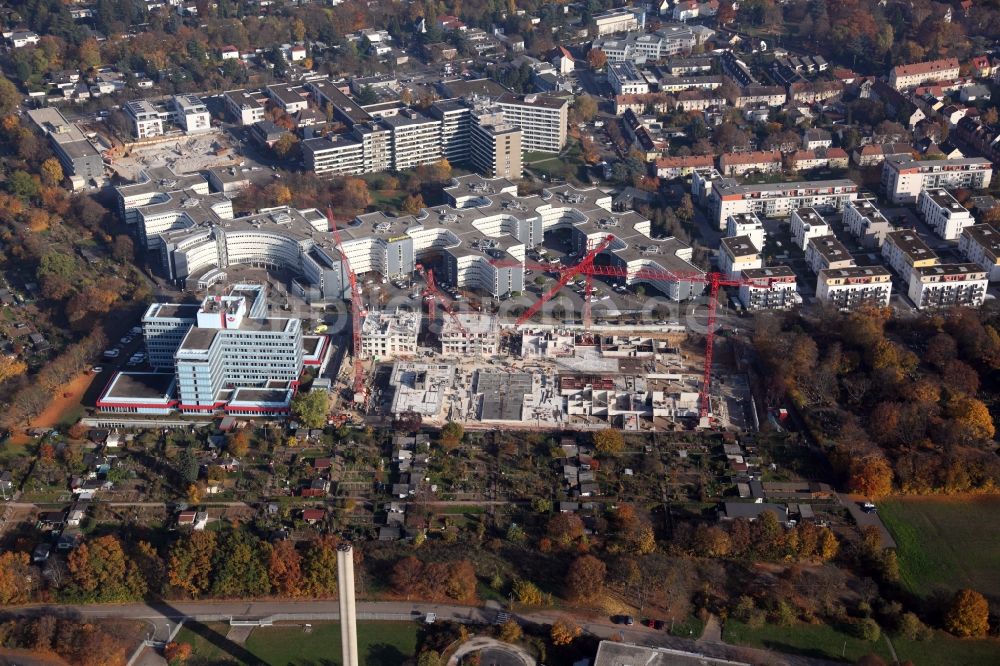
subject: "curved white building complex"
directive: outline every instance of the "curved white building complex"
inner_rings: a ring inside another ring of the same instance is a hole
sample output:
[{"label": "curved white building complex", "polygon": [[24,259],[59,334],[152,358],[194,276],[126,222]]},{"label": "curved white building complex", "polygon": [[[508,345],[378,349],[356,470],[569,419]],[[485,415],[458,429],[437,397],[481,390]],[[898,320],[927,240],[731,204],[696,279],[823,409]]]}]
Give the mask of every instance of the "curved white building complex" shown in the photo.
[{"label": "curved white building complex", "polygon": [[[350,265],[357,275],[373,271],[391,279],[411,275],[419,263],[439,258],[444,266],[443,280],[459,287],[481,290],[499,298],[524,290],[524,260],[528,249],[542,244],[544,234],[560,229],[568,230],[579,257],[611,234],[615,239],[599,261],[628,269],[630,275],[640,270],[692,273],[700,271],[690,263],[692,248],[674,238],[652,239],[649,221],[634,212],[613,213],[611,196],[596,188],[578,189],[568,185],[551,186],[539,195],[518,196],[516,184],[506,179],[467,175],[455,179],[443,190],[448,204],[422,210],[417,216],[392,217],[380,212],[361,215],[339,230]],[[273,209],[237,219],[209,194],[203,205],[192,189],[135,209],[146,246],[159,249],[164,272],[180,284],[237,263],[287,269],[297,275],[300,286],[314,288],[326,299],[349,298],[349,285],[341,254],[324,216],[319,210]],[[645,280],[675,301],[700,295],[704,286],[686,282]]]}]

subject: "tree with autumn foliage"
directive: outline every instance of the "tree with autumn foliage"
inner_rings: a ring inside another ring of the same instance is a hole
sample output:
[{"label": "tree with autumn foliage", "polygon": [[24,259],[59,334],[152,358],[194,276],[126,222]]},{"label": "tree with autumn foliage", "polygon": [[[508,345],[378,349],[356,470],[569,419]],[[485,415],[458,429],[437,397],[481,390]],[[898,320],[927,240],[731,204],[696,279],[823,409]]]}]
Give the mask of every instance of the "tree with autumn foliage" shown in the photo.
[{"label": "tree with autumn foliage", "polygon": [[564,582],[567,598],[574,602],[583,603],[590,602],[600,597],[604,591],[604,584],[607,573],[606,564],[596,557],[588,554],[577,558],[571,563]]},{"label": "tree with autumn foliage", "polygon": [[314,540],[307,549],[303,562],[303,577],[304,589],[308,595],[318,598],[330,598],[336,595],[337,589],[337,548],[340,539],[333,535],[324,535]]},{"label": "tree with autumn foliage", "polygon": [[426,206],[422,197],[419,193],[408,195],[403,202],[402,207],[403,212],[411,215],[415,215],[425,208]]},{"label": "tree with autumn foliage", "polygon": [[989,603],[981,593],[970,589],[962,589],[955,594],[946,610],[944,620],[946,630],[959,637],[981,637],[987,635],[989,631]]},{"label": "tree with autumn foliage", "polygon": [[586,58],[589,65],[596,70],[602,69],[607,63],[607,57],[603,50],[597,48],[593,48],[588,51]]},{"label": "tree with autumn foliage", "polygon": [[147,585],[133,559],[127,556],[118,538],[112,535],[106,535],[81,544],[70,553],[66,561],[69,583],[64,591],[66,598],[92,602],[118,602],[142,599],[147,591]]},{"label": "tree with autumn foliage", "polygon": [[210,590],[213,565],[217,543],[216,533],[208,531],[195,531],[180,538],[170,549],[167,567],[167,583],[170,596],[178,596],[198,599]]},{"label": "tree with autumn foliage", "polygon": [[874,500],[882,498],[892,493],[892,486],[893,474],[892,469],[887,460],[882,456],[874,454],[852,460],[850,467],[848,484],[850,491]]},{"label": "tree with autumn foliage", "polygon": [[273,544],[270,553],[268,571],[273,593],[281,597],[292,598],[302,596],[304,592],[303,587],[302,558],[291,539],[284,539]]},{"label": "tree with autumn foliage", "polygon": [[624,449],[624,438],[622,432],[613,428],[607,428],[599,431],[594,434],[593,439],[594,445],[597,452],[607,456],[615,456],[621,453]]},{"label": "tree with autumn foliage", "polygon": [[192,646],[188,643],[171,641],[164,648],[164,658],[167,662],[169,666],[180,666],[186,663],[190,658],[192,654]]},{"label": "tree with autumn foliage", "polygon": [[213,557],[213,570],[211,591],[213,596],[224,598],[252,598],[264,596],[269,593],[271,588],[267,567],[269,546],[245,528],[240,527],[232,530],[219,542]]},{"label": "tree with autumn foliage", "polygon": [[228,453],[237,458],[242,458],[248,454],[250,441],[246,428],[240,428],[227,437],[226,448]]},{"label": "tree with autumn foliage", "polygon": [[582,632],[581,628],[564,620],[558,620],[551,626],[550,633],[550,639],[555,646],[567,646],[572,644],[575,639],[581,636]]},{"label": "tree with autumn foliage", "polygon": [[0,606],[20,604],[29,602],[32,588],[32,574],[29,555],[24,552],[7,551],[0,554]]}]

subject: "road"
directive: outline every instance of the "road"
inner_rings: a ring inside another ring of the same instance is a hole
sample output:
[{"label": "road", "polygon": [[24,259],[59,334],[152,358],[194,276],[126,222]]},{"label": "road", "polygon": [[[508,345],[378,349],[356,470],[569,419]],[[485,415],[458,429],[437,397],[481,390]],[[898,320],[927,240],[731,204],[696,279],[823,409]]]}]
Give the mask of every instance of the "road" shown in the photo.
[{"label": "road", "polygon": [[[277,621],[314,621],[339,619],[339,605],[337,601],[191,601],[90,605],[30,605],[0,609],[0,617],[50,615],[91,620],[111,618],[144,621],[150,625],[149,640],[164,641],[171,637],[181,620],[201,622],[271,618]],[[548,624],[562,618],[580,626],[585,633],[604,639],[615,639],[637,644],[698,652],[708,656],[763,663],[775,666],[828,666],[834,663],[826,660],[734,646],[671,636],[664,632],[641,626],[624,627],[612,624],[608,618],[600,616],[583,617],[558,611],[547,611],[515,614],[522,622]],[[410,619],[418,621],[431,611],[439,620],[475,624],[493,623],[499,610],[495,604],[479,607],[439,604],[388,601],[384,602],[359,602],[356,607],[359,620],[393,620]]]},{"label": "road", "polygon": [[845,493],[837,493],[837,498],[848,510],[858,526],[859,530],[867,526],[875,526],[878,530],[881,540],[881,544],[883,548],[896,548],[897,544],[889,531],[877,513],[867,513],[861,509],[861,505],[867,499],[858,495],[849,495]]}]

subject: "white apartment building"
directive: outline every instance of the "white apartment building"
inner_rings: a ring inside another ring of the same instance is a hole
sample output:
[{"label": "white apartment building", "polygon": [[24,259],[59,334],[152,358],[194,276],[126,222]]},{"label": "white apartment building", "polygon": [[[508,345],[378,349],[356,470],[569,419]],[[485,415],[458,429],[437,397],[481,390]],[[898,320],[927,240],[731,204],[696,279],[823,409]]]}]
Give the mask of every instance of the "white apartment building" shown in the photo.
[{"label": "white apartment building", "polygon": [[944,264],[915,268],[911,274],[908,287],[908,295],[918,309],[929,309],[943,307],[960,306],[979,307],[984,301],[988,285],[987,272],[974,262],[960,264]]},{"label": "white apartment building", "polygon": [[939,261],[937,255],[914,231],[906,229],[888,233],[882,246],[882,256],[885,263],[903,278],[904,282],[908,282],[913,269],[936,265]]},{"label": "white apartment building", "polygon": [[806,251],[811,240],[817,238],[828,236],[833,233],[824,219],[813,208],[801,208],[792,212],[790,218],[790,230],[793,241],[801,250]]},{"label": "white apartment building", "polygon": [[245,127],[264,120],[265,116],[265,108],[256,97],[245,90],[241,89],[224,92],[223,98],[227,112],[231,120]]},{"label": "white apartment building", "polygon": [[753,282],[741,284],[739,288],[739,300],[748,311],[772,310],[787,310],[802,302],[797,292],[796,276],[793,270],[787,266],[775,266],[750,269],[743,269],[742,278]]},{"label": "white apartment building", "polygon": [[620,8],[616,9],[612,9],[593,15],[593,20],[596,26],[598,36],[620,32],[626,32],[640,29],[640,24],[639,15],[630,8]]},{"label": "white apartment building", "polygon": [[435,101],[428,110],[429,115],[441,122],[441,134],[442,154],[451,164],[463,164],[468,162],[470,158],[470,139],[472,123],[472,109],[462,99],[449,99]]},{"label": "white apartment building", "polygon": [[141,139],[159,136],[164,133],[164,121],[169,115],[156,108],[153,104],[145,100],[128,101],[124,106],[132,126],[132,133],[136,138]]},{"label": "white apartment building", "polygon": [[854,261],[847,248],[834,235],[830,235],[812,239],[808,245],[805,254],[806,263],[815,274],[826,269],[846,268],[854,265]]},{"label": "white apartment building", "polygon": [[162,246],[161,235],[171,231],[187,229],[205,222],[217,220],[231,220],[234,216],[231,199],[222,194],[209,194],[201,195],[191,190],[179,192],[168,192],[166,200],[149,204],[137,209],[137,235],[140,242],[145,248],[154,249]]},{"label": "white apartment building", "polygon": [[266,86],[266,93],[273,103],[290,115],[304,110],[308,108],[308,94],[304,88],[285,83]]},{"label": "white apartment building", "polygon": [[763,223],[755,213],[742,213],[741,214],[731,215],[727,218],[726,232],[727,236],[747,236],[759,251],[763,251],[767,235]]},{"label": "white apartment building", "polygon": [[392,313],[374,310],[368,311],[362,323],[361,352],[363,358],[381,360],[415,355],[417,350],[417,341],[420,330],[421,313],[397,309]]},{"label": "white apartment building", "polygon": [[[813,208],[826,211],[841,210],[846,202],[857,199],[858,187],[852,180],[809,181],[755,185],[740,185],[734,179],[720,177],[711,184],[708,196],[708,205],[718,228],[723,229],[729,215],[752,212],[765,217],[787,217],[798,208]],[[692,189],[706,187],[704,182]],[[703,178],[696,171],[693,178]]]},{"label": "white apartment building", "polygon": [[338,136],[332,139],[324,137],[307,139],[300,143],[301,151],[305,168],[319,176],[354,175],[364,173],[364,152],[362,143],[343,136]]},{"label": "white apartment building", "polygon": [[209,184],[206,178],[199,173],[177,175],[167,167],[154,167],[140,172],[138,182],[117,187],[116,192],[118,212],[124,222],[129,225],[137,224],[139,220],[139,208],[156,203],[163,203],[187,189],[197,195],[209,195]]},{"label": "white apartment building", "polygon": [[650,90],[649,85],[645,77],[641,75],[631,62],[626,61],[607,64],[607,77],[610,85],[615,94],[620,95],[647,94]]},{"label": "white apartment building", "polygon": [[865,248],[878,248],[883,245],[886,235],[893,230],[893,226],[872,201],[868,200],[859,200],[846,203],[844,208],[842,220],[851,235]]},{"label": "white apartment building", "polygon": [[208,109],[204,102],[195,95],[174,95],[173,100],[175,122],[187,133],[195,133],[209,131],[211,127],[211,121]]},{"label": "white apartment building", "polygon": [[911,203],[916,202],[921,191],[936,188],[950,188],[983,189],[988,188],[992,177],[992,162],[982,158],[967,158],[917,161],[909,157],[892,156],[886,158],[883,165],[882,185],[887,197],[894,203]]},{"label": "white apartment building", "polygon": [[398,171],[436,162],[442,159],[441,140],[441,122],[411,109],[404,109],[397,115],[381,119],[381,123],[390,130],[392,145],[392,168]]},{"label": "white apartment building", "polygon": [[969,211],[965,208],[946,190],[939,188],[921,190],[918,199],[918,208],[925,221],[938,236],[946,240],[957,240],[965,228],[974,225],[975,221]]},{"label": "white apartment building", "polygon": [[491,314],[465,313],[456,313],[457,322],[450,316],[444,316],[441,323],[441,329],[438,336],[441,343],[441,353],[445,355],[468,356],[480,356],[487,357],[497,355],[499,348],[499,327],[497,317]]},{"label": "white apartment building", "polygon": [[817,299],[822,303],[834,306],[841,310],[853,310],[865,305],[888,307],[891,296],[891,273],[882,266],[866,267],[848,267],[823,269],[818,274],[816,292]]},{"label": "white apartment building", "polygon": [[731,279],[738,279],[744,270],[761,268],[763,264],[759,248],[755,247],[749,236],[738,236],[720,238],[720,248],[718,258],[719,270]]},{"label": "white apartment building", "polygon": [[539,94],[521,95],[507,93],[498,98],[497,102],[503,110],[505,119],[522,130],[522,146],[524,151],[529,152],[536,151],[541,152],[558,153],[565,144],[567,137],[568,114],[569,104],[567,100]]},{"label": "white apartment building", "polygon": [[[691,27],[683,25],[670,24],[653,33],[632,32],[621,38],[599,38],[594,40],[592,47],[603,52],[611,63],[628,61],[638,64],[649,62],[656,62],[667,57],[691,52],[691,50],[714,32],[698,25],[698,31]],[[702,30],[709,32],[707,36],[701,37]]]},{"label": "white apartment building", "polygon": [[964,229],[959,240],[959,248],[966,260],[976,264],[987,272],[987,276],[990,281],[1000,281],[1000,230],[989,224],[978,224]]}]

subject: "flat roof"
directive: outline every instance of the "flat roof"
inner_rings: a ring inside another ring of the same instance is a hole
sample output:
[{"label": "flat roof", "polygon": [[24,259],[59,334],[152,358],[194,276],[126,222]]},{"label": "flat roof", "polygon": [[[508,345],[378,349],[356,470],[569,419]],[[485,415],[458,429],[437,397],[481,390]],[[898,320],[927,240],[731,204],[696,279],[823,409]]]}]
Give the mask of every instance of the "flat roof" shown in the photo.
[{"label": "flat roof", "polygon": [[936,254],[920,237],[916,232],[904,229],[887,233],[885,242],[890,243],[900,249],[901,252],[912,260],[920,260],[928,258],[937,258]]},{"label": "flat roof", "polygon": [[819,278],[821,282],[830,279],[884,278],[877,281],[888,282],[891,278],[891,274],[889,270],[882,266],[851,266],[853,267],[833,268],[823,269],[819,271]]},{"label": "flat roof", "polygon": [[203,351],[209,349],[220,329],[202,328],[195,326],[190,329],[185,336],[179,348],[181,350],[192,350]]},{"label": "flat roof", "polygon": [[829,261],[834,261],[851,260],[852,256],[846,246],[842,243],[833,235],[812,238],[808,246]]},{"label": "flat roof", "polygon": [[795,271],[788,266],[775,266],[742,270],[743,276],[748,279],[785,278],[796,276]]},{"label": "flat roof", "polygon": [[100,400],[104,402],[119,400],[164,400],[169,398],[175,381],[175,375],[171,373],[144,373],[120,372],[115,377]]},{"label": "flat roof", "polygon": [[162,319],[181,319],[194,321],[201,306],[196,304],[158,303],[152,303],[149,307],[143,319],[161,318]]},{"label": "flat roof", "polygon": [[481,394],[480,414],[479,419],[486,421],[522,421],[525,395],[532,393],[532,376],[525,372],[509,372],[480,370],[476,372],[475,393]]},{"label": "flat roof", "polygon": [[979,224],[963,229],[963,234],[968,236],[972,241],[981,246],[994,256],[994,258],[1000,256],[1000,230],[990,224]]},{"label": "flat roof", "polygon": [[759,251],[753,243],[749,236],[743,235],[741,236],[725,237],[720,240],[720,244],[731,257],[740,257],[759,254]]},{"label": "flat roof", "polygon": [[914,269],[921,277],[946,276],[956,276],[972,274],[976,274],[985,280],[986,275],[986,271],[976,263],[956,263],[954,264],[939,264],[931,266],[919,267]]}]

